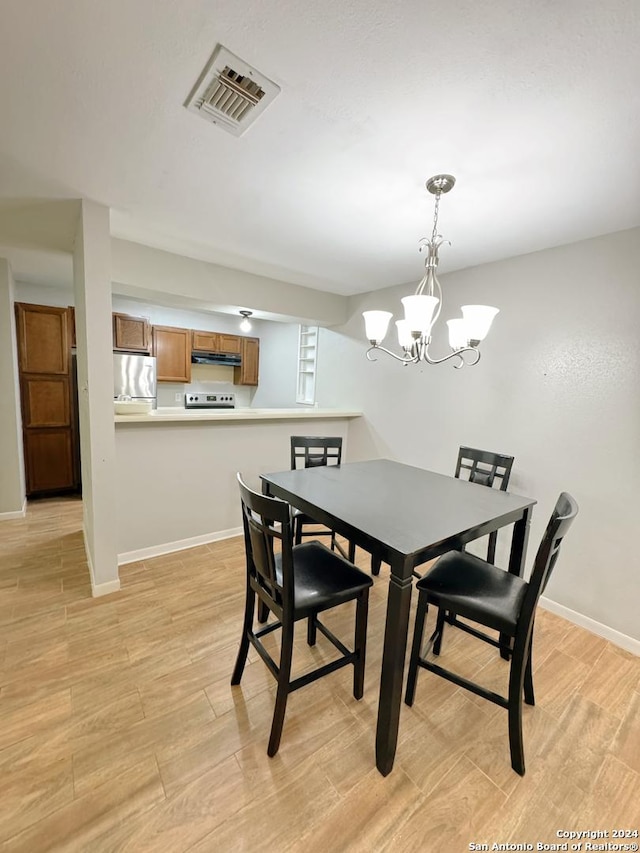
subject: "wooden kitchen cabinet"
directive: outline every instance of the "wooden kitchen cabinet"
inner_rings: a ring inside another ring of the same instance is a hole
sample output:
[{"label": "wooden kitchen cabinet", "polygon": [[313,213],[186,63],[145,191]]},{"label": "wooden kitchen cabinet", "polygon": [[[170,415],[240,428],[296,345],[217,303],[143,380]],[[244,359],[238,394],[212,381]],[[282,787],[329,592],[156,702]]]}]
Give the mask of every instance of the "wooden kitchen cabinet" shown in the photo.
[{"label": "wooden kitchen cabinet", "polygon": [[218,344],[218,333],[206,331],[202,331],[192,330],[192,350],[198,352],[215,352]]},{"label": "wooden kitchen cabinet", "polygon": [[21,389],[23,424],[25,428],[66,427],[71,426],[71,417],[69,377],[57,375],[41,376],[26,374],[21,378]]},{"label": "wooden kitchen cabinet", "polygon": [[156,358],[157,381],[178,382],[187,383],[191,381],[191,363],[192,335],[190,329],[160,326],[153,326],[152,332],[153,352]]},{"label": "wooden kitchen cabinet", "polygon": [[71,344],[72,312],[67,308],[16,303],[17,331],[26,488],[28,495],[76,490],[79,486],[78,438],[75,426],[75,402],[72,392],[74,378],[71,368]]},{"label": "wooden kitchen cabinet", "polygon": [[234,384],[257,386],[259,375],[259,339],[252,337],[241,337],[241,358],[242,364],[238,367],[234,367]]},{"label": "wooden kitchen cabinet", "polygon": [[241,347],[242,339],[240,336],[226,333],[219,333],[219,352],[229,354],[241,354],[242,350]]},{"label": "wooden kitchen cabinet", "polygon": [[71,429],[66,427],[55,428],[29,429],[29,439],[25,443],[26,484],[28,495],[46,492],[56,492],[76,489],[72,434]]},{"label": "wooden kitchen cabinet", "polygon": [[16,318],[17,324],[19,368],[21,373],[53,374],[68,375],[70,353],[68,312],[66,308],[20,303],[16,303]]},{"label": "wooden kitchen cabinet", "polygon": [[113,313],[113,350],[118,351],[149,353],[151,344],[151,326],[148,318],[118,313]]},{"label": "wooden kitchen cabinet", "polygon": [[210,352],[230,354],[241,354],[241,337],[237,335],[205,331],[193,330],[192,335],[192,349],[196,352]]}]

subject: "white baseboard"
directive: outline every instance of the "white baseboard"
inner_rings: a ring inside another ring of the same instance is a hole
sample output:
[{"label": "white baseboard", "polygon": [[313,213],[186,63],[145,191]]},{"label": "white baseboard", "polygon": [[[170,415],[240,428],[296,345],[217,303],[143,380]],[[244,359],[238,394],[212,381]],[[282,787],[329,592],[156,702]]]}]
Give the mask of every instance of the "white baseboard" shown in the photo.
[{"label": "white baseboard", "polygon": [[640,640],[633,638],[595,620],[570,609],[543,596],[539,601],[540,606],[595,634],[608,640],[615,645],[640,657]]},{"label": "white baseboard", "polygon": [[96,585],[93,581],[93,577],[91,578],[92,588],[92,597],[98,597],[110,594],[119,591],[121,587],[120,580],[118,579],[108,582]]},{"label": "white baseboard", "polygon": [[23,502],[22,509],[17,511],[13,511],[0,513],[0,521],[25,518],[26,514],[26,510],[27,502],[25,497]]},{"label": "white baseboard", "polygon": [[242,535],[243,529],[239,527],[231,529],[205,534],[185,539],[150,547],[122,553],[118,555],[118,566],[171,553],[230,538]]},{"label": "white baseboard", "polygon": [[120,578],[96,585],[90,550],[87,545],[86,530],[83,524],[83,541],[88,568],[89,568],[92,597],[99,597],[119,591],[121,587]]}]

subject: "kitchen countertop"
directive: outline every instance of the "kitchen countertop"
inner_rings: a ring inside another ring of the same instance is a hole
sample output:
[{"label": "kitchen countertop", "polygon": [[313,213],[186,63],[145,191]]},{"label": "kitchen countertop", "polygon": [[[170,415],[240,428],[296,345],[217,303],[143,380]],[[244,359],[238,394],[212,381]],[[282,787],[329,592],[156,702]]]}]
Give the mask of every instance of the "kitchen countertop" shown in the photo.
[{"label": "kitchen countertop", "polygon": [[149,414],[138,414],[118,415],[114,416],[116,424],[127,423],[146,424],[150,425],[162,423],[191,423],[211,421],[216,422],[284,420],[301,420],[354,418],[362,416],[362,411],[313,408],[251,408],[188,410],[177,407],[158,408]]}]

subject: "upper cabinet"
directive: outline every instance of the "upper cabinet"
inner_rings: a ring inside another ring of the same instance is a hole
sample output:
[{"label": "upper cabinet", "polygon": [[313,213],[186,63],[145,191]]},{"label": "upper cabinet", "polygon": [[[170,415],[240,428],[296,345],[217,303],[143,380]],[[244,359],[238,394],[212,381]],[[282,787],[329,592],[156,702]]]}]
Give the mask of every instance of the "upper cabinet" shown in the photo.
[{"label": "upper cabinet", "polygon": [[258,385],[259,369],[259,339],[251,337],[241,337],[241,365],[238,367],[234,367],[234,384],[256,386]]},{"label": "upper cabinet", "polygon": [[192,350],[196,352],[210,352],[230,354],[241,354],[241,337],[237,335],[204,331],[193,330]]},{"label": "upper cabinet", "polygon": [[113,313],[113,350],[132,352],[149,353],[151,344],[151,327],[148,318],[118,313]]},{"label": "upper cabinet", "polygon": [[191,357],[192,337],[190,329],[160,326],[153,326],[152,338],[153,342],[153,353],[157,360],[156,368],[158,381],[167,381],[187,383],[191,381]]},{"label": "upper cabinet", "polygon": [[69,371],[70,342],[69,337],[69,321],[67,309],[22,303],[16,303],[19,365],[21,373],[52,374],[68,375]]}]

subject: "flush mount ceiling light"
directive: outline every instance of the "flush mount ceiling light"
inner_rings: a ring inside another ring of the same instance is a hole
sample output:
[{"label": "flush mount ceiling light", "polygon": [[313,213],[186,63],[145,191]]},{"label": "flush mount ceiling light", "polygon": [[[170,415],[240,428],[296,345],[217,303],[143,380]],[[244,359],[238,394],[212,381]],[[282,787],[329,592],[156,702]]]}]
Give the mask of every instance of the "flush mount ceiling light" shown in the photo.
[{"label": "flush mount ceiling light", "polygon": [[252,326],[248,318],[252,315],[252,311],[246,310],[242,310],[239,312],[243,319],[240,324],[240,328],[242,332],[247,332],[251,330]]},{"label": "flush mount ceiling light", "polygon": [[[432,328],[440,315],[442,303],[442,292],[436,273],[439,260],[438,251],[444,241],[437,229],[440,198],[454,187],[455,179],[452,175],[442,174],[430,178],[426,183],[427,190],[435,196],[435,205],[433,227],[431,238],[421,238],[420,249],[426,248],[425,273],[414,294],[401,299],[405,313],[405,319],[396,321],[399,344],[403,350],[403,356],[381,346],[393,314],[387,311],[369,311],[363,312],[367,337],[371,345],[366,354],[370,361],[378,360],[371,355],[374,350],[381,350],[404,364],[426,362],[430,364],[438,364],[456,357],[459,362],[454,367],[476,364],[480,358],[479,345],[489,331],[492,321],[500,309],[481,305],[462,305],[462,317],[447,321],[452,352],[440,358],[432,358],[429,352]],[[471,354],[468,361],[465,357],[467,353]]]}]

